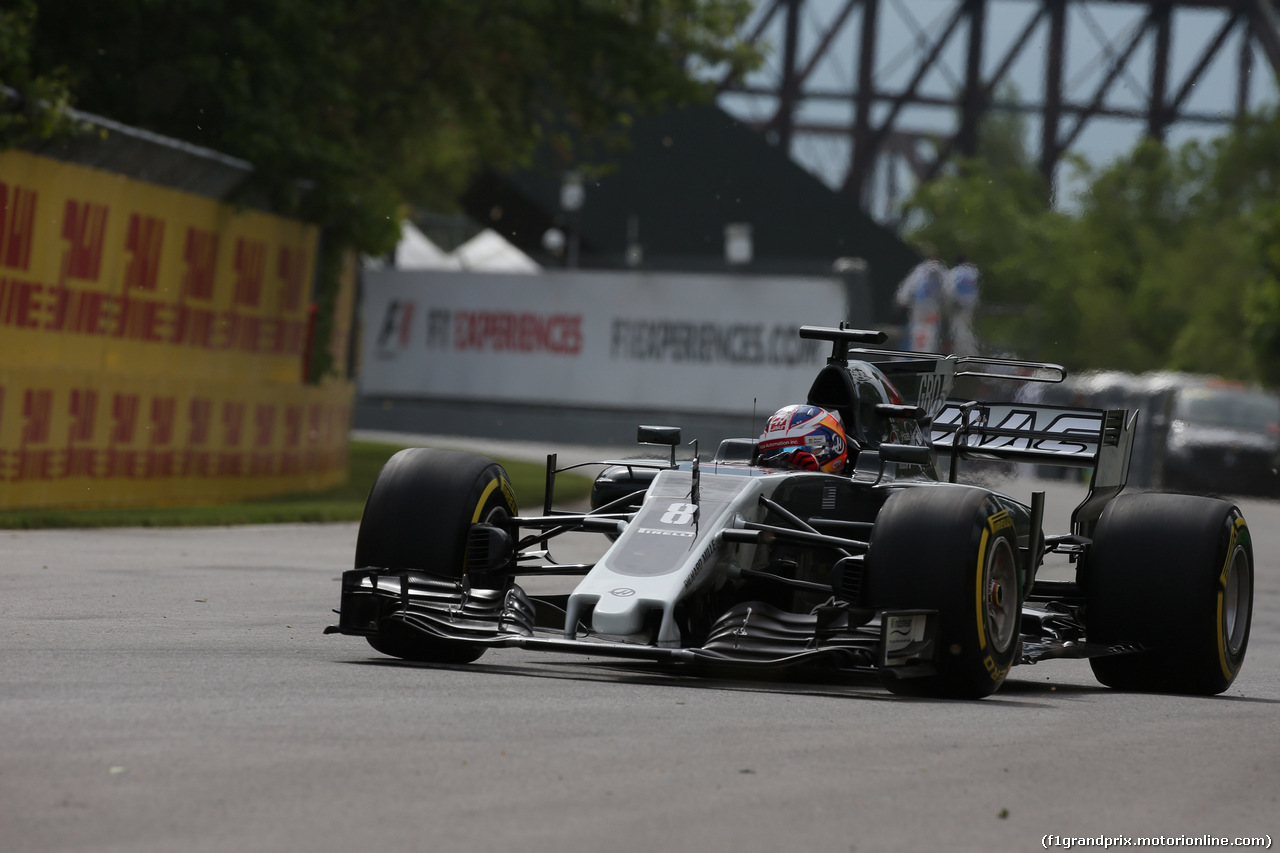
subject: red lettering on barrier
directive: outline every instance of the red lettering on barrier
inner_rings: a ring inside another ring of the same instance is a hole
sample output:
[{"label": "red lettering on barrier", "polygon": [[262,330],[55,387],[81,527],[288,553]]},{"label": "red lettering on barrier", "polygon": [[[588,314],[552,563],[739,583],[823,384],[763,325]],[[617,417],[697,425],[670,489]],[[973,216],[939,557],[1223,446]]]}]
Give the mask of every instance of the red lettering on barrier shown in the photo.
[{"label": "red lettering on barrier", "polygon": [[262,318],[259,330],[258,348],[261,352],[273,354],[278,353],[280,348],[282,325],[283,321],[277,318]]},{"label": "red lettering on barrier", "polygon": [[260,348],[262,319],[255,316],[247,316],[241,315],[239,319],[240,339],[238,348],[247,352],[258,352]]},{"label": "red lettering on barrier", "polygon": [[188,445],[202,445],[208,442],[212,420],[213,405],[211,400],[197,397],[191,399],[188,409],[188,419],[190,428],[188,435]]},{"label": "red lettering on barrier", "polygon": [[31,388],[24,391],[23,408],[24,423],[21,433],[21,448],[14,453],[15,460],[13,480],[51,479],[54,475],[54,450],[46,448],[33,448],[28,445],[39,445],[47,443],[50,436],[53,406],[53,388]]},{"label": "red lettering on barrier", "polygon": [[71,422],[69,426],[61,476],[66,477],[80,476],[93,478],[96,474],[99,452],[94,447],[78,447],[77,443],[92,442],[96,426],[98,392],[93,389],[72,389],[70,394],[69,411]]},{"label": "red lettering on barrier", "polygon": [[122,449],[114,446],[108,448],[106,452],[106,478],[133,478],[137,476],[139,465],[138,461],[139,453],[133,449]]},{"label": "red lettering on barrier", "polygon": [[109,441],[113,444],[133,444],[136,429],[139,406],[139,395],[118,393],[113,396],[112,410],[113,422]]},{"label": "red lettering on barrier", "polygon": [[175,308],[174,323],[170,339],[173,343],[208,349],[213,348],[216,328],[216,314],[211,308],[188,305],[186,300],[193,299],[207,301],[213,299],[219,239],[215,232],[189,227],[184,242],[183,258],[186,268],[183,277],[179,301]]},{"label": "red lettering on barrier", "polygon": [[317,403],[308,406],[307,415],[307,442],[312,445],[317,444],[320,440],[321,414],[321,405]]},{"label": "red lettering on barrier", "polygon": [[50,316],[45,325],[46,330],[73,332],[94,335],[106,335],[114,325],[113,313],[120,301],[109,294],[93,291],[83,291],[63,286],[53,286],[50,290],[53,300],[50,309]]},{"label": "red lettering on barrier", "polygon": [[142,476],[146,478],[171,477],[175,472],[175,452],[170,449],[159,449],[171,445],[176,417],[176,399],[172,397],[157,397],[152,399],[150,411],[150,425],[149,448],[144,457]]},{"label": "red lettering on barrier", "polygon": [[216,457],[216,465],[214,471],[215,476],[241,476],[243,472],[243,462],[241,454],[234,452],[219,452]]},{"label": "red lettering on barrier", "polygon": [[68,432],[68,442],[85,442],[92,441],[96,425],[96,420],[98,397],[98,391],[91,389],[72,389],[70,397],[70,408],[71,422]]},{"label": "red lettering on barrier", "polygon": [[459,311],[454,313],[454,348],[460,350],[489,350],[497,352],[545,352],[560,355],[578,355],[581,351],[583,340],[581,315],[558,314],[554,315],[518,314],[506,312]]},{"label": "red lettering on barrier", "polygon": [[260,343],[262,328],[262,318],[239,313],[231,311],[221,313],[221,321],[224,334],[222,341],[221,348],[226,349],[236,349],[247,352],[258,352],[260,348]]},{"label": "red lettering on barrier", "polygon": [[303,469],[308,472],[315,472],[319,470],[319,454],[321,419],[321,404],[311,404],[307,406],[306,419],[306,430],[305,441],[306,445],[303,455]]},{"label": "red lettering on barrier", "polygon": [[22,328],[38,328],[39,324],[38,314],[44,305],[41,295],[44,288],[40,283],[8,278],[0,278],[0,325]]},{"label": "red lettering on barrier", "polygon": [[301,454],[295,451],[283,451],[280,455],[279,475],[284,476],[290,476],[299,474],[303,472]]},{"label": "red lettering on barrier", "polygon": [[301,405],[292,404],[284,406],[283,419],[284,434],[283,439],[284,449],[280,455],[280,468],[279,473],[286,476],[301,473],[302,469],[301,455],[298,451],[302,440],[303,418],[303,409]]},{"label": "red lettering on barrier", "polygon": [[[236,448],[240,445],[246,405],[242,402],[227,401],[223,403],[222,418],[224,430],[224,439],[223,443],[226,448]],[[217,454],[215,472],[219,476],[240,476],[243,472],[243,463],[242,456],[238,451],[226,450]]]},{"label": "red lettering on barrier", "polygon": [[23,448],[14,452],[15,463],[14,468],[13,480],[17,481],[38,479],[46,480],[54,478],[55,462],[55,455],[53,449],[37,449],[33,450]]},{"label": "red lettering on barrier", "polygon": [[276,406],[272,404],[258,404],[255,409],[255,427],[254,446],[258,448],[265,448],[270,446],[273,442],[276,417]]},{"label": "red lettering on barrier", "polygon": [[303,321],[286,321],[281,349],[283,353],[291,355],[300,355],[304,350],[307,334],[307,324]]},{"label": "red lettering on barrier", "polygon": [[0,265],[14,269],[26,271],[29,267],[34,235],[35,218],[38,195],[36,191],[17,185],[11,187],[0,181]]},{"label": "red lettering on barrier", "polygon": [[150,300],[139,299],[134,296],[135,291],[148,293],[156,291],[165,223],[156,217],[131,214],[126,237],[126,250],[131,256],[126,268],[119,321],[116,325],[115,336],[148,341],[162,341],[164,337],[160,330],[162,303]]},{"label": "red lettering on barrier", "polygon": [[212,475],[212,456],[211,451],[186,449],[182,453],[180,470],[183,476],[196,476],[207,477]]},{"label": "red lettering on barrier", "polygon": [[108,210],[106,205],[83,202],[68,199],[64,209],[62,236],[69,244],[63,255],[60,284],[64,283],[67,278],[94,281],[98,280],[100,272]]},{"label": "red lettering on barrier", "polygon": [[265,268],[266,248],[264,243],[241,238],[236,241],[234,257],[235,284],[233,294],[233,304],[248,307],[260,306]]},{"label": "red lettering on barrier", "polygon": [[181,294],[183,298],[192,298],[206,300],[212,299],[214,290],[219,238],[217,233],[192,227],[187,230],[183,256],[187,267],[183,280]]},{"label": "red lettering on barrier", "polygon": [[224,444],[229,447],[238,447],[240,443],[242,432],[245,410],[245,404],[241,402],[228,401],[223,403],[222,416],[224,431]]},{"label": "red lettering on barrier", "polygon": [[165,339],[160,327],[165,315],[161,311],[163,304],[155,301],[126,298],[122,302],[122,310],[115,336],[133,339],[159,342]]},{"label": "red lettering on barrier", "polygon": [[149,443],[153,446],[166,446],[172,442],[176,415],[176,399],[172,397],[156,397],[151,401],[150,418],[150,434]]},{"label": "red lettering on barrier", "polygon": [[121,445],[131,445],[135,439],[140,400],[139,395],[117,393],[113,395],[112,408],[112,425],[109,436],[110,445],[106,452],[106,478],[116,477],[133,478],[138,474],[138,452],[132,449],[122,449]]},{"label": "red lettering on barrier", "polygon": [[159,271],[164,232],[164,222],[158,218],[134,213],[130,217],[126,238],[126,249],[130,256],[126,269],[124,286],[126,291],[139,290],[153,293],[156,289]]},{"label": "red lettering on barrier", "polygon": [[274,455],[268,451],[273,441],[276,416],[276,406],[272,404],[257,404],[254,413],[255,430],[254,439],[254,451],[251,455],[249,472],[251,476],[264,476],[274,473]]},{"label": "red lettering on barrier", "polygon": [[197,448],[208,443],[212,423],[213,405],[211,399],[195,397],[190,400],[187,413],[189,426],[186,447],[182,455],[180,470],[184,476],[211,476],[211,452]]},{"label": "red lettering on barrier", "polygon": [[99,455],[99,451],[91,447],[77,447],[69,446],[65,449],[62,473],[62,477],[96,477],[97,462]]},{"label": "red lettering on barrier", "polygon": [[302,436],[303,406],[294,404],[286,406],[284,410],[284,443],[286,447],[293,448],[300,446]]},{"label": "red lettering on barrier", "polygon": [[24,391],[23,411],[24,423],[21,435],[22,445],[46,443],[50,434],[53,404],[53,388],[31,388]]},{"label": "red lettering on barrier", "polygon": [[172,342],[210,349],[214,344],[214,334],[216,327],[216,313],[208,309],[191,307],[185,304],[178,304],[176,312]]},{"label": "red lettering on barrier", "polygon": [[305,286],[305,278],[307,261],[305,249],[282,246],[278,249],[276,272],[280,283],[277,310],[283,313],[293,313],[300,309]]}]

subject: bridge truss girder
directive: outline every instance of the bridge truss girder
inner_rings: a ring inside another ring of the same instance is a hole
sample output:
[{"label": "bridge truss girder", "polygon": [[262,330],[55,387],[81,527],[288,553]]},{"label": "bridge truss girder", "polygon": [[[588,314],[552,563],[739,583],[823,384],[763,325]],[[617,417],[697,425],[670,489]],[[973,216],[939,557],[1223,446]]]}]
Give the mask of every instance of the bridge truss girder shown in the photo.
[{"label": "bridge truss girder", "polygon": [[[1013,1],[1033,9],[1012,37],[992,24],[992,0],[765,0],[747,39],[754,43],[781,29],[777,74],[772,80],[757,75],[742,84],[721,83],[721,93],[771,102],[772,112],[749,122],[790,154],[796,137],[807,134],[847,139],[849,158],[839,186],[873,216],[872,175],[883,160],[908,166],[915,180],[928,181],[955,157],[974,154],[981,120],[994,109],[1039,115],[1038,165],[1052,182],[1058,162],[1091,123],[1105,118],[1143,122],[1145,135],[1162,140],[1171,128],[1184,122],[1225,126],[1249,110],[1256,54],[1263,57],[1275,79],[1280,79],[1280,20],[1274,0],[999,0],[1005,9]],[[1105,35],[1091,91],[1078,95],[1066,81],[1068,15],[1105,7],[1127,9],[1134,16],[1127,33]],[[880,21],[886,2],[910,18],[910,6],[941,11],[930,28],[916,27],[909,74],[890,80],[876,55],[883,42]],[[1238,45],[1232,108],[1197,110],[1189,103],[1197,85],[1231,41]],[[1044,52],[1039,97],[1001,101],[999,91],[1035,42]],[[821,68],[852,35],[855,68],[852,87],[819,84]],[[1194,58],[1174,57],[1174,19],[1188,11],[1197,11]],[[955,126],[944,130],[913,127],[906,114],[911,107],[954,109]],[[958,55],[964,68],[949,93],[926,92],[921,82]],[[804,107],[817,103],[838,104],[851,118],[804,117]],[[1112,96],[1119,88],[1137,88],[1145,80],[1143,103],[1116,105]],[[824,2],[831,16],[804,31],[806,4]],[[891,167],[889,194],[897,192]],[[1145,59],[1150,67],[1135,72]]]}]

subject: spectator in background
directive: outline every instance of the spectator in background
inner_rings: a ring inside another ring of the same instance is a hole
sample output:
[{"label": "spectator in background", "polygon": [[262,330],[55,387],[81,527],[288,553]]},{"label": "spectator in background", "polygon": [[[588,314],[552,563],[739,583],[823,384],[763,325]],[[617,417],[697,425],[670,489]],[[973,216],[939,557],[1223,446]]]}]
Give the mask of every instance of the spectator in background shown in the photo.
[{"label": "spectator in background", "polygon": [[954,265],[947,274],[944,287],[944,297],[947,309],[952,352],[959,355],[976,355],[978,348],[973,326],[975,309],[979,298],[979,271],[963,254],[956,254]]},{"label": "spectator in background", "polygon": [[937,352],[940,342],[943,300],[949,271],[938,259],[936,252],[931,251],[926,259],[916,266],[899,285],[895,299],[897,304],[907,309],[908,320],[905,349],[921,352]]}]

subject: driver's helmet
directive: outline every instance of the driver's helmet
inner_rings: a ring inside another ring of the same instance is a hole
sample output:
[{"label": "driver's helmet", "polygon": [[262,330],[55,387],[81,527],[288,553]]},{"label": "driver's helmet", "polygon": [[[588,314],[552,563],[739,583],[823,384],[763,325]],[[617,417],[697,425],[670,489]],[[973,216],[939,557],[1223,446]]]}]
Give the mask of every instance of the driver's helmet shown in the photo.
[{"label": "driver's helmet", "polygon": [[837,473],[845,467],[847,458],[845,433],[839,415],[806,403],[783,407],[771,416],[759,441],[759,465],[763,467],[786,468]]}]

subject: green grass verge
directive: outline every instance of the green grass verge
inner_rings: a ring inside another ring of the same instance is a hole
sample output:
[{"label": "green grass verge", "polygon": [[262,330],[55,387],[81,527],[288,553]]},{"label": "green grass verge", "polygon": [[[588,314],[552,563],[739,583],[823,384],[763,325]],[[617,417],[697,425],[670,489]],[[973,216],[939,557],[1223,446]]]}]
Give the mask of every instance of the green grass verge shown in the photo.
[{"label": "green grass verge", "polygon": [[[203,506],[82,510],[35,509],[0,512],[0,528],[11,529],[112,527],[123,526],[161,527],[356,521],[360,519],[366,497],[383,465],[402,446],[365,442],[352,442],[349,454],[349,476],[346,483],[321,492],[289,495],[232,503]],[[541,513],[545,479],[545,464],[514,460],[496,459],[507,471],[523,511]],[[556,481],[556,501],[558,505],[586,499],[590,491],[591,479],[575,474],[561,474]]]}]

